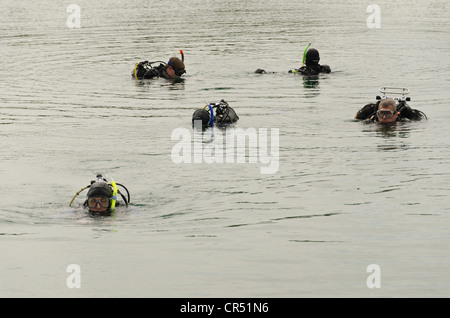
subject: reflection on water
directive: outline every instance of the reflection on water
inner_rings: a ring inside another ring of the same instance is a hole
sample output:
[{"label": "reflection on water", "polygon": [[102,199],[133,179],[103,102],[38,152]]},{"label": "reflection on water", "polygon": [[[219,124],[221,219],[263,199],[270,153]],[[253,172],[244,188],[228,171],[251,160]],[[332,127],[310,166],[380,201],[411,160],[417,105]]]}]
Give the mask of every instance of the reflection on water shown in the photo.
[{"label": "reflection on water", "polygon": [[144,79],[140,80],[132,79],[135,83],[136,88],[137,87],[145,87],[145,86],[158,88],[161,87],[166,88],[170,90],[184,90],[185,88],[185,78],[169,79],[157,78],[159,79],[154,79],[150,80]]},{"label": "reflection on water", "polygon": [[306,89],[315,89],[318,87],[319,83],[319,75],[315,75],[317,76],[302,76],[303,80],[303,87]]},{"label": "reflection on water", "polygon": [[365,128],[363,132],[369,133],[378,139],[372,141],[377,144],[377,149],[380,151],[407,150],[412,146],[411,142],[407,140],[415,131],[416,127],[420,127],[421,123],[407,121],[409,122],[396,122],[392,124],[381,124],[377,122],[364,122]]},{"label": "reflection on water", "polygon": [[397,123],[389,124],[384,124],[374,123],[374,125],[376,125],[377,136],[384,138],[391,138],[395,137],[402,138],[406,138],[410,137],[411,130],[413,130],[413,129],[410,125],[414,125],[414,123],[405,123],[395,122]]}]

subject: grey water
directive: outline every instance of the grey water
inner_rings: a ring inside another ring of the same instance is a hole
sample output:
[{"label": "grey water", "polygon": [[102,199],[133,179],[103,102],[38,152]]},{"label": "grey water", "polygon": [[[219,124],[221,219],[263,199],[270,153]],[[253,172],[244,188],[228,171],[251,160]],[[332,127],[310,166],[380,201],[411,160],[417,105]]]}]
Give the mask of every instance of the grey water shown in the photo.
[{"label": "grey water", "polygon": [[[450,293],[449,253],[450,115],[450,12],[448,0],[376,1],[380,9],[380,28],[369,28],[367,8],[373,1],[199,1],[72,1],[80,7],[80,28],[68,26],[70,2],[38,0],[24,2],[0,0],[0,194],[0,297],[287,297],[448,297]],[[235,128],[279,130],[279,168],[272,174],[261,174],[262,162],[226,163],[175,163],[171,151],[178,141],[171,136],[179,128],[192,132],[191,117],[195,109],[225,99],[241,118]],[[389,128],[353,121],[354,115],[365,103],[374,102],[380,86],[408,87],[412,106],[426,113],[428,121],[400,123]],[[129,209],[119,209],[113,217],[92,218],[80,207],[86,192],[82,192],[69,208],[70,200],[100,172],[126,186],[132,195]],[[181,49],[185,52],[186,72],[181,82],[163,80],[135,81],[129,75],[138,61],[167,60]],[[287,71],[300,66],[303,52],[308,42],[322,54],[320,63],[330,65],[333,72],[311,80]],[[79,286],[72,288],[68,283],[70,263],[79,266]],[[380,284],[374,288],[368,283],[373,277]],[[264,68],[268,74],[254,74],[257,68]],[[378,265],[379,271],[368,271],[371,264]]]}]

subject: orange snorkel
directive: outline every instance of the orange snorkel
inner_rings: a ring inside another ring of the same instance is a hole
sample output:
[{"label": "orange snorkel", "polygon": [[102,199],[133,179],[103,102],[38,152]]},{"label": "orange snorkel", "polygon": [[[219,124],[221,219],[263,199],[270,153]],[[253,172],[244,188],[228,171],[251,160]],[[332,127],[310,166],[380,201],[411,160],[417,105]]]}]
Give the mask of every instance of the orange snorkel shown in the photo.
[{"label": "orange snorkel", "polygon": [[183,50],[179,49],[181,50],[179,50],[182,58],[182,62],[184,62],[184,55]]}]

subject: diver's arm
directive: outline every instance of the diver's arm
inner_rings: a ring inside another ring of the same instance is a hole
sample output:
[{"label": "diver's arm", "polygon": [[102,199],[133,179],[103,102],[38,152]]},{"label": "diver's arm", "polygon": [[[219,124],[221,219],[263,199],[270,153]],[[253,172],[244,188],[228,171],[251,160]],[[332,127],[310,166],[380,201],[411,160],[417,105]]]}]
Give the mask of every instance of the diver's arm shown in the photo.
[{"label": "diver's arm", "polygon": [[372,103],[366,105],[357,112],[354,119],[363,120],[370,118],[376,111],[378,107],[378,104],[374,104]]}]

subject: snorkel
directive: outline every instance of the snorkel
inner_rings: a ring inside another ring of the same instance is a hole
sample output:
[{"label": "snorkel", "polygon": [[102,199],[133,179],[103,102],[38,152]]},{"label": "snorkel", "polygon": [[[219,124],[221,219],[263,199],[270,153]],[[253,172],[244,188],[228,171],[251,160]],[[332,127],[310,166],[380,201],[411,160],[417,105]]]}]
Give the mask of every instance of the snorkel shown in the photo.
[{"label": "snorkel", "polygon": [[305,64],[306,58],[307,49],[308,50],[311,44],[310,42],[305,49],[303,53],[302,66],[306,65]]},{"label": "snorkel", "polygon": [[179,50],[179,51],[181,55],[182,59],[181,59],[184,64],[184,53],[182,49]]},{"label": "snorkel", "polygon": [[[302,68],[305,64],[306,58],[306,54],[311,44],[310,42],[305,49],[303,53],[302,64]],[[292,69],[294,70],[290,70],[289,73],[294,73],[294,74],[298,72],[298,70],[296,69]]]},{"label": "snorkel", "polygon": [[113,193],[110,199],[111,200],[111,204],[110,209],[113,213],[115,210],[115,208],[117,199],[117,195],[118,189],[116,183],[111,178],[111,184],[113,188]]}]

